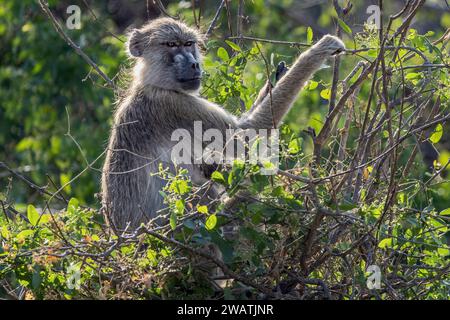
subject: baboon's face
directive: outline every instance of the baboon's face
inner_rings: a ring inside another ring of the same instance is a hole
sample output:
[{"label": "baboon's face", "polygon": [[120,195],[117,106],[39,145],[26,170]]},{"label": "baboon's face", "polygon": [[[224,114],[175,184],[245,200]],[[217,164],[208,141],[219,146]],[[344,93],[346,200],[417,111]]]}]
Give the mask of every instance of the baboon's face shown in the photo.
[{"label": "baboon's face", "polygon": [[144,77],[153,79],[152,83],[158,86],[168,89],[187,91],[196,91],[200,86],[202,73],[201,66],[201,55],[199,49],[199,42],[201,39],[196,31],[179,22],[172,19],[165,18],[158,19],[138,30],[134,30],[130,37],[129,44],[129,50],[132,56],[143,58],[148,65],[146,69],[147,74]]},{"label": "baboon's face", "polygon": [[197,90],[200,86],[202,72],[198,55],[197,45],[195,39],[185,41],[168,41],[160,45],[164,47],[165,55],[166,67],[169,71],[168,72],[174,75],[175,80],[183,90]]}]

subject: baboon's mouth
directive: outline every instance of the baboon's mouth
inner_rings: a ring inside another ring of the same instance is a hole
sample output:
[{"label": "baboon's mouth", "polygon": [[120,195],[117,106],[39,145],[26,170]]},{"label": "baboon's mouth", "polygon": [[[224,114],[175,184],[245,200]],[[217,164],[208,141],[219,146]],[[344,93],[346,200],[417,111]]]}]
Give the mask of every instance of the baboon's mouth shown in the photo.
[{"label": "baboon's mouth", "polygon": [[188,82],[197,81],[201,80],[201,77],[193,77],[195,78],[183,79],[178,79],[178,81],[183,83]]},{"label": "baboon's mouth", "polygon": [[339,49],[335,51],[335,52],[331,55],[334,56],[338,55],[346,51],[345,49]]}]

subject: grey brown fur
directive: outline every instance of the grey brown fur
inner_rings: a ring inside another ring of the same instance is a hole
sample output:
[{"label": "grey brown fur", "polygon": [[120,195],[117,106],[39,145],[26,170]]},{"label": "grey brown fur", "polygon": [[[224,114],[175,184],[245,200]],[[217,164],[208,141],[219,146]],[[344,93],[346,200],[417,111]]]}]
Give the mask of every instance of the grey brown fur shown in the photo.
[{"label": "grey brown fur", "polygon": [[[192,133],[194,121],[202,121],[203,129],[215,128],[225,132],[229,128],[271,128],[279,125],[291,106],[303,85],[328,57],[345,50],[343,43],[337,38],[327,35],[299,57],[287,73],[273,88],[271,94],[258,99],[258,103],[248,113],[237,119],[220,107],[198,96],[199,85],[198,70],[202,58],[197,45],[202,41],[202,37],[194,30],[182,23],[169,18],[160,18],[131,33],[128,46],[130,55],[136,58],[133,80],[127,95],[120,103],[115,113],[102,179],[102,198],[103,206],[110,223],[120,230],[126,227],[135,228],[140,224],[160,215],[164,207],[163,199],[159,193],[166,183],[156,175],[152,174],[158,172],[159,164],[173,169],[171,158],[171,150],[175,143],[171,139],[172,132],[182,127]],[[202,183],[206,178],[199,165],[192,165],[187,167],[194,183]]]}]

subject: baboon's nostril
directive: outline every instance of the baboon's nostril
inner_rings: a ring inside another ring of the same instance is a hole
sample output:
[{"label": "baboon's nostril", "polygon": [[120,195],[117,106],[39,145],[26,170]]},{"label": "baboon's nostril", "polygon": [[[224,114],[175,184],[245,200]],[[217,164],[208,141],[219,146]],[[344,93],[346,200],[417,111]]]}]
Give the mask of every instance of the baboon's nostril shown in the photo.
[{"label": "baboon's nostril", "polygon": [[199,63],[192,63],[192,67],[194,70],[199,69]]}]

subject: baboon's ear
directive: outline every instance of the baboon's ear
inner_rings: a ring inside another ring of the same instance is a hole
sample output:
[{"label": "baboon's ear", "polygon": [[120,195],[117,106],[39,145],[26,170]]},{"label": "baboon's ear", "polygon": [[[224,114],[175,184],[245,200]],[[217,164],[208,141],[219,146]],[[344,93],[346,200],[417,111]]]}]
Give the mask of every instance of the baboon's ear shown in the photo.
[{"label": "baboon's ear", "polygon": [[129,36],[128,45],[128,50],[130,54],[131,55],[135,57],[139,57],[143,55],[144,49],[144,36],[138,29],[134,29],[130,34]]}]

